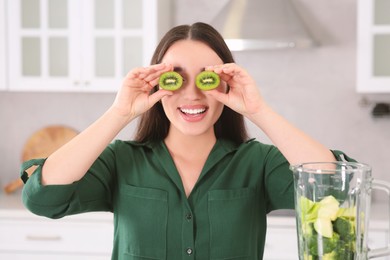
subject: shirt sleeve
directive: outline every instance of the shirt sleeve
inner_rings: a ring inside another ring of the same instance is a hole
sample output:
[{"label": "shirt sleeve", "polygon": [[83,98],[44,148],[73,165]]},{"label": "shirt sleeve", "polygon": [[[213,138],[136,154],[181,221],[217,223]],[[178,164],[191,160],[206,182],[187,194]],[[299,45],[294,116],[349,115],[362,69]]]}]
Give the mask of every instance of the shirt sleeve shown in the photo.
[{"label": "shirt sleeve", "polygon": [[289,163],[280,151],[276,147],[272,146],[265,159],[265,184],[264,182],[265,188],[266,194],[265,194],[267,203],[266,206],[267,213],[279,209],[294,209],[294,186],[293,175],[289,167]]},{"label": "shirt sleeve", "polygon": [[[286,159],[282,154],[276,147],[272,147],[266,157],[265,172],[265,184],[267,204],[267,213],[274,210],[281,209],[294,209],[294,180],[292,171],[289,169],[290,165]],[[356,162],[355,160],[349,157],[341,151],[335,150],[331,150],[337,161]]]},{"label": "shirt sleeve", "polygon": [[[22,165],[22,169],[21,173],[22,179],[25,183],[22,193],[22,200],[26,208],[35,214],[52,218],[60,218],[64,216],[69,215],[86,212],[97,211],[112,211],[112,191],[114,183],[115,169],[115,158],[114,147],[113,144],[106,148],[83,177],[82,179],[71,184],[63,185],[42,185],[41,181],[42,167],[46,159],[40,159],[26,162]],[[33,164],[38,166],[29,178],[27,177],[26,170]]]}]

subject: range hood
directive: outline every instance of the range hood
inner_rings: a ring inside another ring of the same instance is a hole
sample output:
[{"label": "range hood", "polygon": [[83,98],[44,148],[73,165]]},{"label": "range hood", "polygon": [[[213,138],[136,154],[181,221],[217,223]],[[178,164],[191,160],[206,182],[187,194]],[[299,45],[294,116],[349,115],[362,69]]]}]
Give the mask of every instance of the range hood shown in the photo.
[{"label": "range hood", "polygon": [[221,33],[230,49],[233,51],[254,50],[264,50],[294,48],[306,48],[318,45],[308,32],[302,20],[296,10],[291,0],[230,0],[221,8],[216,16],[212,19],[211,24]]}]

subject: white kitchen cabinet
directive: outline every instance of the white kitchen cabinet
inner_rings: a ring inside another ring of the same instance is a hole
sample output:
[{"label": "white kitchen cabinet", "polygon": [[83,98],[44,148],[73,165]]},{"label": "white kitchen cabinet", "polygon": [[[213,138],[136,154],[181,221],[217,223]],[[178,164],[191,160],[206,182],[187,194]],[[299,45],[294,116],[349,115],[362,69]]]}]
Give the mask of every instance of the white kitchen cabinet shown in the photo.
[{"label": "white kitchen cabinet", "polygon": [[166,12],[163,16],[158,13],[168,10],[169,0],[14,0],[10,0],[6,3],[9,16],[7,20],[9,53],[9,90],[34,91],[116,91],[120,85],[122,79],[130,69],[148,64],[159,38],[159,29],[166,29],[169,16]]},{"label": "white kitchen cabinet", "polygon": [[1,212],[0,217],[0,259],[32,259],[89,259],[93,260],[106,259],[110,259],[113,242],[113,223],[112,214],[108,213],[91,213],[78,215],[57,220],[53,220],[36,216],[24,210],[19,210],[9,213],[5,212]]},{"label": "white kitchen cabinet", "polygon": [[5,11],[5,0],[0,0],[0,90],[5,90],[6,88],[6,49],[5,34],[5,16],[6,12]]},{"label": "white kitchen cabinet", "polygon": [[298,260],[298,250],[296,229],[289,227],[283,227],[279,228],[275,227],[269,227],[267,231],[267,238],[264,250],[264,259],[271,260]]},{"label": "white kitchen cabinet", "polygon": [[362,1],[357,1],[358,9],[358,26],[357,49],[357,91],[363,93],[390,93],[390,8],[390,0],[364,0]]},{"label": "white kitchen cabinet", "polygon": [[9,259],[16,260],[27,260],[25,259],[32,260],[70,260],[68,259],[75,260],[84,260],[88,259],[95,260],[106,260],[110,259],[110,256],[105,256],[87,255],[83,255],[79,256],[75,255],[60,255],[56,254],[52,255],[46,254],[32,254],[28,253],[26,254],[20,253],[22,254],[8,253],[1,253],[0,251],[0,259],[5,259],[5,260]]},{"label": "white kitchen cabinet", "polygon": [[[84,259],[97,260],[110,259],[113,242],[113,214],[103,212],[91,213],[69,216],[62,219],[54,220],[34,215],[25,209],[4,209],[0,208],[0,259],[31,260],[40,260],[53,259],[60,260],[71,259],[80,260]],[[266,240],[263,258],[269,260],[298,260],[298,250],[295,217],[267,217],[268,224]],[[371,221],[368,244],[372,248],[380,248],[389,243],[388,224],[384,221]],[[0,207],[5,201],[12,205],[12,200],[2,200],[0,195]],[[374,259],[383,260],[390,260],[388,256]]]}]

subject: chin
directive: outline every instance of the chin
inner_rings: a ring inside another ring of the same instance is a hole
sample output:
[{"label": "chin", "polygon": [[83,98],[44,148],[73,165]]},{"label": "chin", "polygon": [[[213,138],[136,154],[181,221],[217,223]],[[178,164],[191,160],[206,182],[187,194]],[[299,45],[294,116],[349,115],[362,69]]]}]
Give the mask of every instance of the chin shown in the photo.
[{"label": "chin", "polygon": [[189,127],[185,127],[179,130],[183,135],[190,137],[199,137],[209,135],[215,135],[214,130],[214,128],[211,129],[209,128],[206,129],[202,127],[188,126]]}]

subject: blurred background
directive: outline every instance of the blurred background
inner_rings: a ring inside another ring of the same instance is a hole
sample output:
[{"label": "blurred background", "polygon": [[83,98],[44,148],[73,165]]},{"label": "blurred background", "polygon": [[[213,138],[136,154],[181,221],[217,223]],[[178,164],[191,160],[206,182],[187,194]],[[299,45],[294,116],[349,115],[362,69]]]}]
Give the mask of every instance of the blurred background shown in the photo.
[{"label": "blurred background", "polygon": [[[23,148],[33,133],[49,125],[63,125],[80,132],[99,117],[112,103],[124,73],[133,67],[146,65],[158,41],[166,30],[175,25],[193,23],[199,21],[211,23],[228,39],[237,63],[246,68],[255,79],[265,100],[278,112],[304,131],[330,148],[344,151],[349,156],[372,166],[374,178],[390,181],[390,118],[386,111],[386,104],[390,103],[390,22],[384,14],[390,14],[389,1],[361,1],[365,7],[359,10],[358,0],[266,0],[258,1],[232,0],[207,1],[203,0],[120,1],[120,6],[114,1],[103,0],[91,1],[72,1],[54,0],[43,3],[38,0],[10,1],[0,0],[0,161],[0,187],[18,177]],[[270,143],[267,137],[248,121],[249,134],[262,142]],[[132,139],[136,121],[121,132],[117,138]],[[376,195],[375,200],[383,200],[383,195]],[[378,103],[384,105],[378,115]],[[373,22],[376,15],[380,22]]]}]

